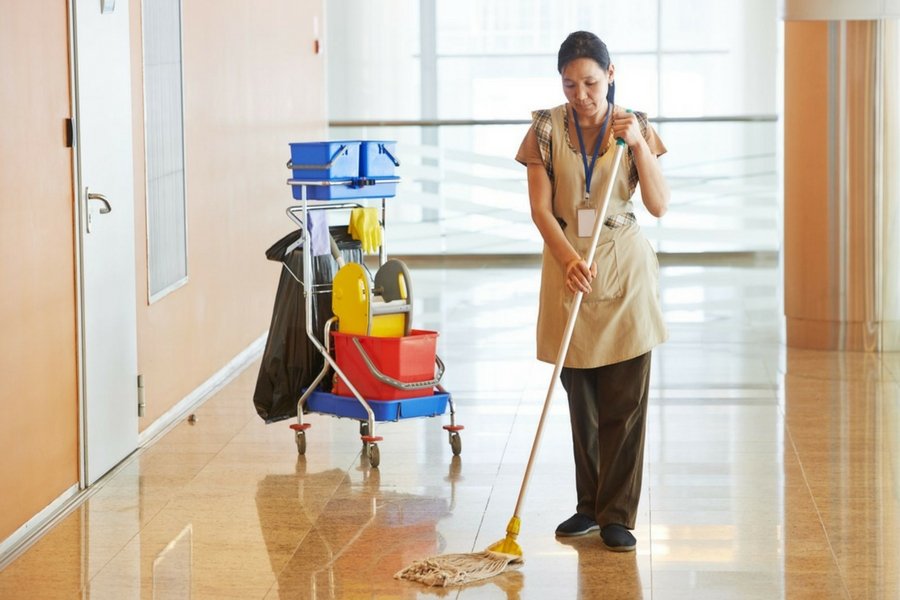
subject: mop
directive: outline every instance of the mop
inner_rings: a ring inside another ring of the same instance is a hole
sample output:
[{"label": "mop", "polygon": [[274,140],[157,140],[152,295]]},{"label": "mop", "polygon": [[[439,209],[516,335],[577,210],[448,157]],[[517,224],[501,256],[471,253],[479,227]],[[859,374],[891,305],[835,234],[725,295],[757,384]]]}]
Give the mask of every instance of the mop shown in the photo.
[{"label": "mop", "polygon": [[[533,443],[513,515],[507,526],[505,538],[493,544],[481,552],[462,554],[448,554],[417,561],[395,574],[395,578],[420,582],[426,585],[443,587],[465,584],[499,575],[509,567],[515,567],[523,563],[523,551],[516,541],[521,525],[520,514],[540,440],[545,420],[548,413],[555,385],[566,357],[584,292],[579,290],[576,294],[566,325]],[[585,260],[588,265],[592,265],[612,190],[625,147],[625,140],[617,139],[612,169],[601,207],[595,219],[589,253]]]}]

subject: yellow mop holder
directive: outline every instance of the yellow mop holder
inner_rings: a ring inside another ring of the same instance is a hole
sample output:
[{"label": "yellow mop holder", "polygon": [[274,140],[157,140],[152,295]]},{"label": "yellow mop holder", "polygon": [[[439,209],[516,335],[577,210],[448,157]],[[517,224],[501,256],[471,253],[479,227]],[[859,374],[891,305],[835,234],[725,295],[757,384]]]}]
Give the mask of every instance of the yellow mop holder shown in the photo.
[{"label": "yellow mop holder", "polygon": [[332,310],[338,321],[338,331],[345,334],[378,337],[402,337],[410,334],[412,318],[412,302],[409,272],[404,263],[396,259],[387,260],[376,273],[373,288],[369,286],[368,274],[363,266],[357,263],[348,263],[340,268],[333,281]]}]

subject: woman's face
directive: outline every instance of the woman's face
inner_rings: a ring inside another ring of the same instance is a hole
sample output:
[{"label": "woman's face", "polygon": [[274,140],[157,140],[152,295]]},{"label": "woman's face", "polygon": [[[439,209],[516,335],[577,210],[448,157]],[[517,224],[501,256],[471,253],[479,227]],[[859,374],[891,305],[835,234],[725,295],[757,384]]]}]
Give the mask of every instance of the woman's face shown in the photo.
[{"label": "woman's face", "polygon": [[598,120],[605,115],[607,104],[606,97],[609,85],[613,79],[614,68],[610,64],[609,71],[604,71],[596,61],[590,58],[583,57],[572,60],[564,66],[561,74],[564,94],[568,101],[575,109],[582,118],[592,117]]}]

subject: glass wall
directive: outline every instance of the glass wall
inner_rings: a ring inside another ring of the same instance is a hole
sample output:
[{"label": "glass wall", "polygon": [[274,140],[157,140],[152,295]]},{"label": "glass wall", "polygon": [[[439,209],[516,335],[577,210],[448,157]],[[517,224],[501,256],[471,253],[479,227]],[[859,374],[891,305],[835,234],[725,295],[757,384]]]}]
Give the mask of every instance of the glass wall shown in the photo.
[{"label": "glass wall", "polygon": [[775,0],[738,0],[726,3],[709,0],[632,0],[625,11],[621,2],[566,0],[342,0],[328,2],[326,50],[332,138],[398,139],[402,178],[397,197],[389,202],[389,241],[392,254],[532,254],[541,252],[541,241],[530,219],[524,168],[513,160],[534,109],[551,107],[565,102],[555,64],[558,46],[569,32],[583,28],[597,33],[608,45],[616,70],[618,104],[648,113],[669,150],[661,160],[673,191],[669,214],[657,221],[639,207],[638,217],[660,252],[769,252],[778,251],[777,140],[777,20]]}]

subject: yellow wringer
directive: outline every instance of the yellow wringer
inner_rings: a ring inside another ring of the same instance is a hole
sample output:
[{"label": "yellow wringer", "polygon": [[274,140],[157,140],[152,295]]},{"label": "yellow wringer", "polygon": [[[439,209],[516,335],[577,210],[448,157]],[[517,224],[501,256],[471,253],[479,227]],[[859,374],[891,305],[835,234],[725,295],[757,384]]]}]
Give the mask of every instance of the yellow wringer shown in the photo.
[{"label": "yellow wringer", "polygon": [[409,270],[401,260],[392,259],[385,262],[376,273],[373,288],[369,287],[368,274],[363,265],[356,263],[348,263],[340,268],[333,281],[332,310],[338,321],[338,331],[345,334],[378,337],[401,337],[410,335],[412,319],[412,299]]}]

